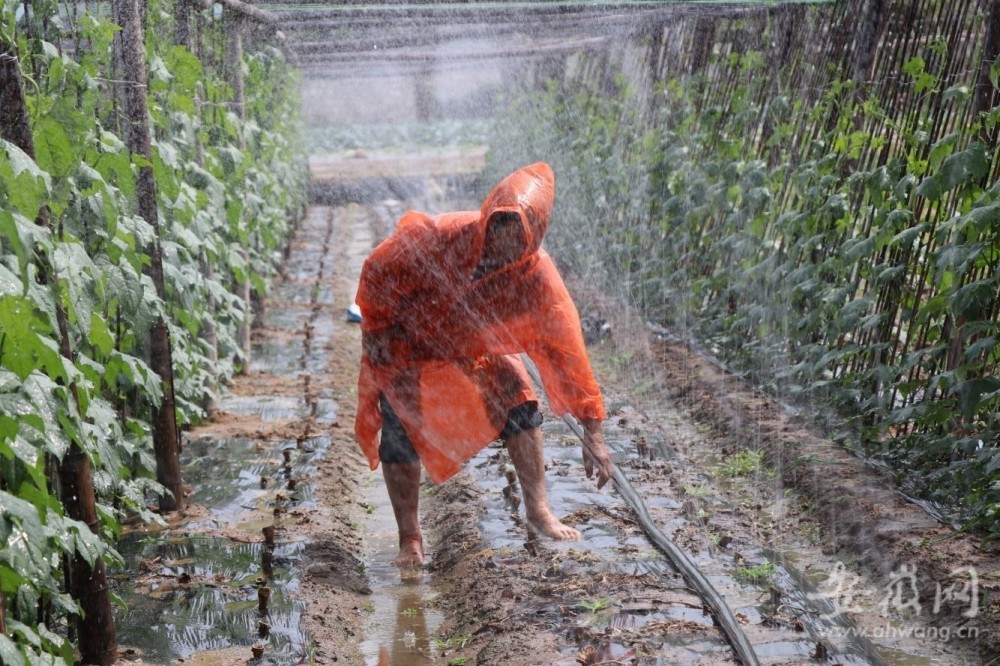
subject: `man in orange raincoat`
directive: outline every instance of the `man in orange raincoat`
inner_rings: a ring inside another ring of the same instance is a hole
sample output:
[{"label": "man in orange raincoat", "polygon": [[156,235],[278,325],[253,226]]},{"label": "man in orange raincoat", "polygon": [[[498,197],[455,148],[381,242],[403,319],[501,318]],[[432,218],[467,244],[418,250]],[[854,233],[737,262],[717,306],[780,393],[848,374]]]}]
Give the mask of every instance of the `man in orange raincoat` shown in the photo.
[{"label": "man in orange raincoat", "polygon": [[424,557],[418,510],[421,461],[432,481],[440,483],[454,475],[465,461],[499,436],[504,441],[521,483],[528,523],[540,533],[554,539],[578,539],[581,533],[556,519],[547,501],[538,399],[518,354],[526,353],[537,366],[552,410],[558,415],[573,414],[584,427],[583,457],[588,478],[596,467],[599,489],[613,474],[601,427],[605,414],[601,393],[587,358],[578,313],[551,258],[541,247],[554,201],[554,175],[548,164],[536,163],[512,173],[494,188],[479,211],[447,213],[432,217],[411,210],[401,218],[394,233],[374,250],[363,266],[356,301],[362,311],[362,354],[356,436],[373,470],[381,463],[399,531],[399,566],[422,566]]}]

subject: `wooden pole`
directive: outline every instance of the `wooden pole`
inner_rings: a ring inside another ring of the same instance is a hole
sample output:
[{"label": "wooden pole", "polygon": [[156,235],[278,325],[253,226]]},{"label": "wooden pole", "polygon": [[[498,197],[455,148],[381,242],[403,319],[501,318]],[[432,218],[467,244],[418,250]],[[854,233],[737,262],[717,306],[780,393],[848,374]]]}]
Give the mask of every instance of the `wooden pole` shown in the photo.
[{"label": "wooden pole", "polygon": [[[162,252],[159,240],[160,230],[157,207],[157,190],[151,162],[152,156],[146,93],[146,73],[144,59],[144,49],[137,0],[112,0],[112,19],[122,28],[114,37],[122,69],[124,110],[126,119],[125,140],[130,153],[142,156],[150,163],[139,167],[136,174],[136,193],[138,212],[157,232],[146,250],[151,260],[147,271],[161,300],[166,300],[162,263]],[[166,322],[158,317],[150,329],[150,368],[161,377],[163,398],[160,406],[152,409],[154,448],[157,465],[157,479],[170,493],[160,498],[161,511],[181,510],[184,504],[179,461],[179,435],[176,422],[170,337]]]},{"label": "wooden pole", "polygon": [[[196,33],[191,10],[203,8],[199,0],[176,0],[175,44],[183,46],[193,53],[195,52]],[[216,308],[214,296],[210,292],[206,296],[206,315],[202,320],[199,335],[206,345],[208,358],[214,368],[218,358],[218,338],[215,324]],[[220,384],[214,373],[209,379],[211,394],[206,396],[202,405],[208,417],[214,417],[218,411],[214,395],[218,393]],[[206,250],[200,260],[202,274],[207,281],[213,279],[213,270]],[[199,166],[204,167],[204,148],[201,138],[197,134],[194,138],[195,146],[195,161]],[[202,112],[201,92],[202,88],[200,82],[194,94],[195,116],[200,119]]]},{"label": "wooden pole", "polygon": [[192,24],[192,10],[193,8],[191,0],[176,0],[175,5],[175,9],[174,40],[175,44],[186,47],[189,51],[194,52],[194,46]]},{"label": "wooden pole", "polygon": [[230,106],[232,111],[242,120],[246,119],[245,106],[245,83],[242,69],[243,53],[243,40],[246,23],[245,17],[228,9],[223,12],[223,27],[226,35],[227,45],[225,56],[226,75],[227,81],[233,89],[233,99]]},{"label": "wooden pole", "polygon": [[[241,120],[245,120],[245,101],[244,80],[242,72],[244,16],[229,9],[227,4],[223,16],[227,42],[225,53],[224,66],[227,80],[233,91],[233,99],[229,107]],[[237,332],[237,339],[245,356],[241,371],[241,375],[249,372],[252,356],[251,334],[255,308],[252,296],[252,287],[249,277],[245,277],[241,284],[237,285],[238,294],[244,304],[246,315]],[[241,250],[246,267],[251,264],[248,249],[244,246]],[[242,137],[240,137],[239,147],[244,148]]]},{"label": "wooden pole", "polygon": [[878,43],[878,34],[883,23],[886,6],[886,0],[869,0],[866,6],[866,10],[861,22],[857,43],[857,50],[855,54],[853,77],[859,90],[866,88],[872,65],[874,61]]},{"label": "wooden pole", "polygon": [[8,141],[20,147],[23,151],[27,145],[31,147],[29,154],[33,154],[33,147],[31,131],[26,110],[19,64],[14,45],[6,41],[0,32],[0,134]]},{"label": "wooden pole", "polygon": [[[70,593],[80,606],[82,614],[76,618],[82,664],[112,665],[117,660],[117,644],[106,575],[103,560],[98,557],[92,565],[76,552],[68,571]],[[16,145],[33,159],[35,155],[16,47],[0,37],[0,130],[4,139]],[[86,524],[96,535],[100,529],[89,459],[75,440],[63,458],[59,471],[60,495],[68,517]],[[73,355],[66,313],[57,296],[54,300],[62,356],[72,362]],[[39,258],[41,272],[57,294],[58,278],[45,255]],[[36,221],[41,226],[50,227],[48,208],[43,206]],[[78,408],[79,402],[76,384],[70,384],[70,392]],[[3,601],[0,595],[0,625],[3,625]]]},{"label": "wooden pole", "polygon": [[[80,554],[76,553],[73,558],[70,594],[80,603],[83,614],[77,621],[79,646],[82,663],[104,666],[117,662],[117,645],[108,585],[103,560],[97,557],[92,568]],[[96,507],[90,462],[86,453],[74,445],[64,457],[60,469],[61,490],[69,517],[86,524],[95,535],[99,530],[99,518]]]}]

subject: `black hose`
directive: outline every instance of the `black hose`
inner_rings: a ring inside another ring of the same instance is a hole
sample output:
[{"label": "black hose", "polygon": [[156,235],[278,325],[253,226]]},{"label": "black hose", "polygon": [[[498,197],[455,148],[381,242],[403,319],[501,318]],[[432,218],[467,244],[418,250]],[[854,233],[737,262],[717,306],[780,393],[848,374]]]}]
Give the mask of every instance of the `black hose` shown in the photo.
[{"label": "black hose", "polygon": [[[674,544],[666,537],[652,519],[645,504],[619,467],[612,462],[614,483],[617,490],[634,511],[641,525],[654,544],[663,551],[690,586],[696,590],[712,611],[727,639],[744,666],[759,666],[760,662],[751,644],[742,630],[732,611],[697,566]],[[584,441],[584,430],[575,418],[568,414],[561,417],[581,441]],[[536,367],[527,355],[522,355],[526,367],[533,380],[539,387],[543,387]]]}]

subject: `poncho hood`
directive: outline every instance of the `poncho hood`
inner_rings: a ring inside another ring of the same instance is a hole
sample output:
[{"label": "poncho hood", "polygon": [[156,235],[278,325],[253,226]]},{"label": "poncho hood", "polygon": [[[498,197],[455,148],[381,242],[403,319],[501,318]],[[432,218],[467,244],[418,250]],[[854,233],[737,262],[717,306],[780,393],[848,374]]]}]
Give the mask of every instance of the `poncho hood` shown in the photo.
[{"label": "poncho hood", "polygon": [[484,201],[480,213],[480,225],[484,236],[489,217],[497,212],[515,212],[520,216],[527,241],[527,245],[522,259],[534,254],[541,246],[548,226],[553,207],[555,192],[555,179],[553,171],[548,164],[540,162],[519,169],[506,177],[496,185]]}]

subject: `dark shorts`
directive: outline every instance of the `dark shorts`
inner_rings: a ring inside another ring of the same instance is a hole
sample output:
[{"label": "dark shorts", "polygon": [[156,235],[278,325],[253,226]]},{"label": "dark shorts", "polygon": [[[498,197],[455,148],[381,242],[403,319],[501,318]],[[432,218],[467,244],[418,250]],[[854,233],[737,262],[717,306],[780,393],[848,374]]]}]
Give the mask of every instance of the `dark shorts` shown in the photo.
[{"label": "dark shorts", "polygon": [[[380,396],[380,404],[383,420],[379,450],[379,458],[384,463],[411,463],[419,461],[419,457],[397,416],[384,396]],[[504,440],[521,432],[540,426],[543,420],[536,401],[529,401],[516,406],[508,412],[508,419],[499,437]]]}]

